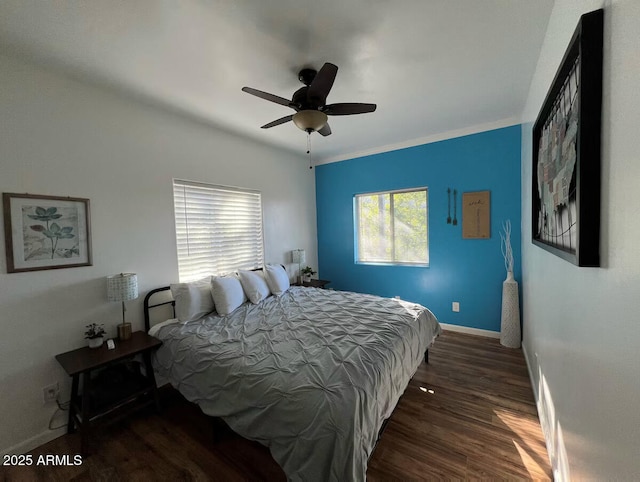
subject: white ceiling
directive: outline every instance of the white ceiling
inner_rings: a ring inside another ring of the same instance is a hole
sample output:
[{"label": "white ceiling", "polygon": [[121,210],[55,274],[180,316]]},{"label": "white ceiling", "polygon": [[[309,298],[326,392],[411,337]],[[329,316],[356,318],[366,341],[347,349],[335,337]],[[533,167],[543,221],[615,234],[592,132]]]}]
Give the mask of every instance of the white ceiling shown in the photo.
[{"label": "white ceiling", "polygon": [[421,139],[485,124],[516,123],[520,119],[554,0],[119,0],[1,0],[0,5],[0,47],[11,54],[26,56],[195,116],[217,126],[304,154],[307,135],[290,123],[262,131],[261,125],[294,112],[288,108],[241,92],[244,85],[288,98],[301,86],[296,75],[302,66],[321,67],[326,60],[339,66],[338,75],[327,102],[370,102],[379,105],[375,113],[353,116],[330,117],[332,136],[312,135],[312,152],[316,163],[346,158],[356,153],[371,152],[392,145],[409,145]]}]

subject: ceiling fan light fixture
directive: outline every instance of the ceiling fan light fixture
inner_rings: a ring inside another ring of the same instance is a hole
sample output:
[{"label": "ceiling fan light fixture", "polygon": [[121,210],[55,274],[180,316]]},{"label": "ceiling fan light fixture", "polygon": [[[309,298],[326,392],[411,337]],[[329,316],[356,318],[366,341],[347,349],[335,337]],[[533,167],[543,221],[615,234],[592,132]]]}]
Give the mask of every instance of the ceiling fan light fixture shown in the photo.
[{"label": "ceiling fan light fixture", "polygon": [[296,111],[296,113],[278,119],[261,126],[262,129],[268,129],[292,121],[300,129],[304,131],[309,135],[313,132],[317,132],[324,137],[331,135],[332,131],[327,121],[327,116],[344,116],[374,112],[377,104],[353,103],[336,103],[327,105],[326,100],[334,83],[338,69],[335,64],[325,62],[320,71],[310,68],[304,68],[299,73],[299,80],[306,86],[297,90],[293,95],[292,100],[262,91],[248,87],[243,87],[242,91],[268,101],[288,107]]},{"label": "ceiling fan light fixture", "polygon": [[300,129],[307,132],[314,131],[318,131],[326,125],[328,119],[326,114],[318,110],[310,110],[302,110],[293,115],[292,122]]}]

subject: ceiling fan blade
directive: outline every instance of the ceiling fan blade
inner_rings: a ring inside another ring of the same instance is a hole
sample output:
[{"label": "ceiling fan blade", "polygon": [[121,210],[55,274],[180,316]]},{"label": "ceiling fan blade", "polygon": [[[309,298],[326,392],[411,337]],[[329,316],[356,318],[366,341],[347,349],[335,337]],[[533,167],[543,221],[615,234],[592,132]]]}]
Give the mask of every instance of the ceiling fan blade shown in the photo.
[{"label": "ceiling fan blade", "polygon": [[266,100],[289,107],[293,107],[291,101],[282,97],[255,89],[248,87],[243,87],[242,91]]},{"label": "ceiling fan blade", "polygon": [[338,69],[336,65],[329,63],[325,63],[309,86],[307,96],[309,101],[318,105],[321,106],[326,103],[326,99],[333,85]]},{"label": "ceiling fan blade", "polygon": [[332,132],[330,127],[328,123],[326,123],[320,130],[316,131],[323,136],[326,136],[324,137],[331,135]]},{"label": "ceiling fan blade", "polygon": [[262,126],[260,127],[263,129],[267,129],[287,122],[291,121],[293,117],[293,115],[289,115],[273,121],[269,123]]},{"label": "ceiling fan blade", "polygon": [[376,104],[358,103],[337,103],[324,106],[323,112],[328,115],[347,115],[360,114],[374,112],[377,106]]}]

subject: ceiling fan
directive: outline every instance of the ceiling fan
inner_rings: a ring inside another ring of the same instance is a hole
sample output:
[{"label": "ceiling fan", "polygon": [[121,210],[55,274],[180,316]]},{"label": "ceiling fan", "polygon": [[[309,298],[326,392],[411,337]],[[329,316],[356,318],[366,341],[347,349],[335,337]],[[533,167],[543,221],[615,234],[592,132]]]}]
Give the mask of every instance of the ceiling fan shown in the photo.
[{"label": "ceiling fan", "polygon": [[327,116],[334,115],[348,115],[368,113],[376,110],[376,104],[358,103],[344,103],[326,104],[327,97],[332,87],[338,70],[337,66],[331,63],[325,63],[319,71],[311,68],[303,68],[298,75],[298,79],[305,85],[294,93],[291,100],[249,87],[243,87],[242,91],[272,102],[292,108],[296,113],[280,118],[262,126],[264,130],[291,121],[299,128],[309,134],[315,131],[326,137],[331,134],[331,129],[327,121]]}]

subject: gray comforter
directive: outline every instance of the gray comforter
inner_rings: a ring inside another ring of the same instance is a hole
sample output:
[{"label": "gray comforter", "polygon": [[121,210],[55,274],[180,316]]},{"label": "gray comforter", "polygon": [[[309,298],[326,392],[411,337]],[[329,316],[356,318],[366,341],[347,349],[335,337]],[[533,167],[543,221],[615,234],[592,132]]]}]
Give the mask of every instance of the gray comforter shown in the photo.
[{"label": "gray comforter", "polygon": [[156,353],[154,363],[159,374],[167,379],[189,400],[198,404],[204,413],[223,418],[234,431],[247,438],[258,441],[267,446],[290,480],[318,480],[365,481],[368,458],[374,447],[381,424],[389,416],[423,358],[425,352],[440,332],[440,326],[432,313],[420,305],[376,296],[311,288],[293,287],[280,297],[271,296],[257,305],[246,303],[228,316],[210,315],[188,324],[170,323],[151,331],[165,343]]}]

